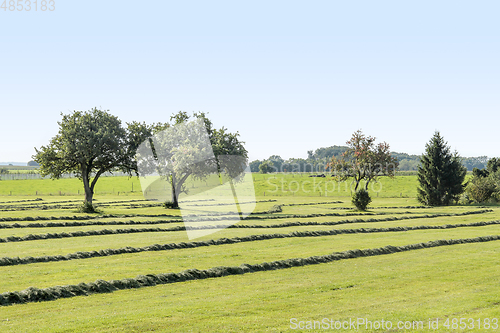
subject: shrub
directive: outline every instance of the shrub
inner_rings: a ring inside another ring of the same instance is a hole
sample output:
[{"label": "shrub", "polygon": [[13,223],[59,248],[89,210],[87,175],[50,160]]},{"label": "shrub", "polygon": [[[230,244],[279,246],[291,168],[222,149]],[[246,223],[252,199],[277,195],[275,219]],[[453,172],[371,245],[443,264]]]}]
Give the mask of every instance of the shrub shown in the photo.
[{"label": "shrub", "polygon": [[497,191],[498,191],[497,186],[494,181],[491,177],[474,177],[468,184],[466,189],[466,193],[467,197],[476,203],[483,203],[488,201],[492,198],[495,202]]},{"label": "shrub", "polygon": [[84,201],[82,205],[79,207],[78,211],[82,213],[99,213],[99,211],[92,205],[93,204],[87,201]]},{"label": "shrub", "polygon": [[365,211],[367,206],[368,206],[371,201],[371,197],[370,197],[368,192],[364,189],[360,189],[353,194],[352,198],[352,202],[358,210],[360,210]]},{"label": "shrub", "polygon": [[175,209],[180,208],[173,202],[169,201],[165,201],[163,204],[163,207],[167,209]]}]

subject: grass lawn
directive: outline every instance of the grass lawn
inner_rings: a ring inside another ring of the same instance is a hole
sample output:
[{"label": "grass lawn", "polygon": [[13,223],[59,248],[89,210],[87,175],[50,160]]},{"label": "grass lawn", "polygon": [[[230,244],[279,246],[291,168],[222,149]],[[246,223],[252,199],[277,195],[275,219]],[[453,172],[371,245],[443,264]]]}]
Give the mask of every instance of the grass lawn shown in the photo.
[{"label": "grass lawn", "polygon": [[[455,332],[451,326],[453,318],[471,318],[476,326],[463,331],[478,331],[477,324],[500,319],[500,241],[451,245],[281,269],[166,284],[39,302],[0,306],[0,332],[146,332],[287,332],[301,326],[362,319],[374,322],[391,321],[392,329],[376,330],[360,326],[360,331]],[[464,239],[482,236],[500,235],[500,225],[465,226],[453,228],[398,231],[379,230],[373,233],[365,233],[363,228],[430,227],[495,221],[500,220],[500,209],[496,207],[457,206],[422,208],[415,198],[416,176],[399,176],[393,179],[379,179],[383,190],[371,193],[374,200],[365,214],[354,211],[346,189],[326,193],[306,175],[259,175],[254,175],[257,197],[256,214],[238,223],[247,228],[227,228],[195,240],[189,240],[185,231],[140,232],[0,243],[0,259],[67,255],[71,253],[175,243],[186,248],[128,253],[90,258],[0,266],[0,293],[17,292],[31,287],[44,288],[106,280],[135,278],[140,275],[181,272],[188,269],[206,269],[222,266],[237,266],[324,255],[344,251],[406,245],[445,239]],[[100,180],[95,198],[101,214],[90,215],[78,213],[76,209],[83,197],[77,195],[82,184],[76,179],[0,181],[0,235],[0,239],[16,236],[69,233],[84,231],[182,227],[182,222],[168,222],[180,218],[180,210],[167,210],[143,199],[137,178],[109,177]],[[231,244],[188,247],[189,242],[234,239],[268,234],[271,239],[235,242]],[[324,236],[313,232],[353,228],[358,232]],[[297,192],[279,191],[271,194],[274,184],[300,186]],[[416,329],[397,329],[398,322],[416,325]],[[438,320],[439,329],[429,329],[429,320]],[[64,222],[81,222],[80,225],[55,225]],[[54,194],[48,195],[31,193],[39,190]],[[193,204],[210,205],[210,201]],[[295,236],[283,238],[280,234]]]}]

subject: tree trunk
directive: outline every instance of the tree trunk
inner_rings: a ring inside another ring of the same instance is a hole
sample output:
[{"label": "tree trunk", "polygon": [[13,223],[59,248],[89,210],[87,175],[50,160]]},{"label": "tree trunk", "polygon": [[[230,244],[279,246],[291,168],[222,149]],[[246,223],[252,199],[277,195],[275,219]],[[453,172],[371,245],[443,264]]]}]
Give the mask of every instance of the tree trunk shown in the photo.
[{"label": "tree trunk", "polygon": [[84,186],[85,196],[85,202],[90,203],[88,204],[92,205],[93,197],[93,190],[90,185],[89,178],[89,171],[86,166],[82,166],[82,178]]},{"label": "tree trunk", "polygon": [[93,192],[89,189],[91,188],[85,188],[85,202],[89,203],[91,206],[93,202]]},{"label": "tree trunk", "polygon": [[174,174],[172,172],[171,177],[172,194],[172,198],[171,200],[173,204],[173,208],[178,208],[179,206],[178,201],[178,197],[176,189],[176,178]]}]

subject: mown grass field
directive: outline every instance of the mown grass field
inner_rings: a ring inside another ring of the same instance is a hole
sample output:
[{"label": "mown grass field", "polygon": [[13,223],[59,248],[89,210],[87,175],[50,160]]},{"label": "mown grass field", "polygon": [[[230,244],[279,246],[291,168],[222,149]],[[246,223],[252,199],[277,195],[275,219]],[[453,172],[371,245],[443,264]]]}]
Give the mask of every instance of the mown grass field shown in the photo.
[{"label": "mown grass field", "polygon": [[[257,198],[255,213],[233,226],[195,240],[188,239],[178,210],[166,210],[157,203],[144,201],[137,178],[110,177],[99,180],[96,198],[102,214],[92,215],[77,213],[76,208],[83,198],[74,195],[80,188],[80,181],[72,179],[0,181],[0,332],[284,332],[300,330],[293,323],[305,325],[326,319],[343,322],[360,318],[374,322],[383,320],[392,322],[392,329],[367,329],[361,325],[360,331],[442,332],[457,331],[495,331],[493,319],[500,320],[500,209],[495,206],[481,207],[475,206],[423,207],[415,200],[416,176],[405,176],[380,180],[381,191],[372,191],[373,202],[366,213],[353,210],[346,184],[335,184],[337,191],[326,191],[313,181],[333,182],[327,179],[295,175],[254,175]],[[452,329],[452,318],[474,319],[475,328]],[[483,326],[487,318],[491,321],[490,330],[478,330],[479,320]],[[438,319],[439,329],[429,329],[428,322]],[[229,215],[211,217],[214,226]],[[398,322],[417,327],[397,329]],[[355,331],[341,328],[332,331]],[[195,204],[211,205],[210,201]],[[133,193],[130,184],[135,181]]]},{"label": "mown grass field", "polygon": [[[308,174],[253,174],[256,196],[326,197],[350,197],[353,189],[350,182],[336,182],[330,177],[320,178],[312,177]],[[26,196],[47,195],[51,196],[76,195],[83,193],[81,182],[75,178],[53,180],[49,179],[11,180],[0,180],[0,196]],[[397,197],[412,198],[416,196],[416,175],[410,176],[380,177],[376,183],[370,183],[368,189],[373,197]],[[96,194],[124,195],[141,194],[141,187],[140,180],[136,177],[102,177],[98,182],[95,189]]]}]

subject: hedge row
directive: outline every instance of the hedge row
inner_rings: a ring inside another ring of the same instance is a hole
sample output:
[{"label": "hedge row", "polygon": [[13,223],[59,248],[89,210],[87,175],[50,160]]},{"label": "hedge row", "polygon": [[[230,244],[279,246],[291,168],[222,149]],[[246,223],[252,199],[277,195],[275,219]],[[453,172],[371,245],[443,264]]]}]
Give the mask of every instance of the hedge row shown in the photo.
[{"label": "hedge row", "polygon": [[[471,211],[460,213],[443,213],[439,214],[396,217],[392,217],[376,219],[375,218],[365,219],[344,220],[327,222],[316,222],[312,221],[306,222],[287,222],[279,224],[265,225],[232,225],[231,228],[281,228],[295,226],[329,225],[334,225],[354,223],[360,223],[383,222],[425,218],[449,217],[471,215],[492,212],[492,210],[480,210],[476,211]],[[77,222],[49,222],[45,223],[11,224],[0,224],[0,229],[23,228],[39,228],[62,227],[90,226],[105,225],[152,225],[174,223],[179,223],[184,221],[181,219],[171,219],[167,220],[143,221],[135,221],[131,220],[127,221],[111,221],[107,222],[103,221]],[[216,221],[222,219],[211,219],[211,221]]]},{"label": "hedge row", "polygon": [[[137,248],[129,247],[117,249],[109,249],[96,251],[80,252],[65,255],[17,258],[6,257],[0,258],[0,266],[9,266],[42,262],[49,262],[62,261],[100,257],[130,253],[146,252],[151,251],[159,251],[227,244],[275,239],[281,238],[314,237],[333,236],[343,234],[357,234],[391,232],[402,232],[420,230],[451,229],[465,227],[476,227],[500,224],[500,220],[488,221],[436,226],[419,226],[376,228],[342,229],[307,231],[296,231],[286,234],[274,233],[231,238],[224,238],[215,240],[174,243],[160,245],[156,244],[149,246]],[[11,237],[0,239],[0,242],[16,242],[43,239],[78,237],[101,235],[152,232],[184,231],[185,227],[173,227],[175,228],[163,229],[158,228],[105,230],[69,233],[54,234],[32,235],[21,237]],[[204,226],[206,227],[187,228],[191,230],[208,229],[223,229],[225,226]]]},{"label": "hedge row", "polygon": [[56,286],[42,289],[30,287],[22,291],[8,292],[0,294],[0,305],[5,306],[7,305],[47,301],[99,293],[108,293],[118,290],[132,289],[150,286],[211,278],[217,278],[226,276],[268,271],[319,264],[348,259],[376,256],[451,245],[485,242],[500,240],[500,235],[493,235],[474,238],[431,241],[403,246],[387,246],[378,248],[359,250],[351,250],[324,255],[273,261],[259,264],[243,264],[239,266],[220,266],[202,270],[190,269],[177,273],[169,273],[140,275],[135,278],[129,278],[109,281],[99,280],[89,283],[81,283],[77,285]]}]

